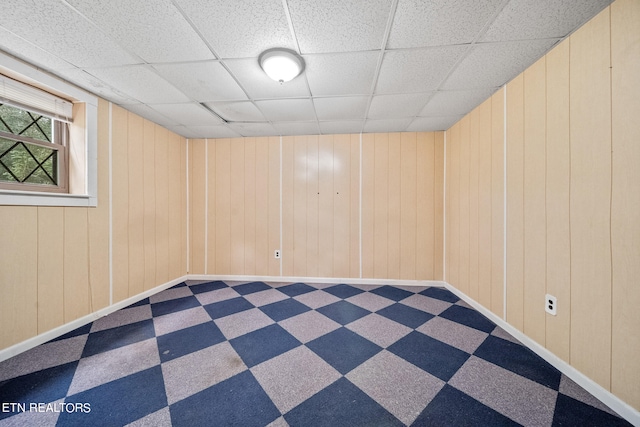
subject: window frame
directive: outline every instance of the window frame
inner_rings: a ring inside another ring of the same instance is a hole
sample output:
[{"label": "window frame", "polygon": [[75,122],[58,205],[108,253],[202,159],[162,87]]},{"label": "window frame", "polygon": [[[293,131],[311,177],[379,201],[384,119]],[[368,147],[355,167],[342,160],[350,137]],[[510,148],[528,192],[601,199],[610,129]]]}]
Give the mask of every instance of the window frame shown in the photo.
[{"label": "window frame", "polygon": [[[0,189],[0,205],[45,206],[75,206],[96,207],[98,202],[97,179],[97,149],[98,97],[66,82],[10,55],[0,51],[0,72],[15,79],[39,88],[50,93],[58,94],[72,101],[74,105],[74,119],[77,111],[83,117],[82,124],[72,124],[77,127],[68,131],[76,139],[73,143],[81,146],[79,164],[71,158],[78,149],[70,147],[70,140],[66,143],[67,161],[67,183],[65,192],[42,191],[40,186],[27,186],[23,184],[13,184],[21,188],[9,189],[4,185]],[[69,175],[72,167],[76,168],[75,173],[81,177],[80,184],[71,185]]]}]

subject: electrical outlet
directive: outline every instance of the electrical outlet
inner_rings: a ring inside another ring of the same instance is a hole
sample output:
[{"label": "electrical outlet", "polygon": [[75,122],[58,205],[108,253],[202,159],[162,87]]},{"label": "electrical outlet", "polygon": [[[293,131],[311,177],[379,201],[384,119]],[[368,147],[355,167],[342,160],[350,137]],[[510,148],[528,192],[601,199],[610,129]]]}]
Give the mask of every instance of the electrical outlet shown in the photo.
[{"label": "electrical outlet", "polygon": [[280,259],[281,257],[281,251],[279,250],[275,250],[274,252],[274,256],[276,259]]},{"label": "electrical outlet", "polygon": [[549,294],[545,294],[545,311],[550,314],[555,316],[556,315],[557,315],[557,298]]}]

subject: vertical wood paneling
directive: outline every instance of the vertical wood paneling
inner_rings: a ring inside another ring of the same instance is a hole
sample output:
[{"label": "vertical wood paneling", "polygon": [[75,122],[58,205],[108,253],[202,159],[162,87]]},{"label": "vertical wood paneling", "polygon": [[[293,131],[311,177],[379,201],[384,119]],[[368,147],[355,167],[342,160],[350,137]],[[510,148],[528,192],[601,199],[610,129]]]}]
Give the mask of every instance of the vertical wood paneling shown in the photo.
[{"label": "vertical wood paneling", "polygon": [[[443,221],[444,209],[444,145],[444,132],[434,132],[434,186],[433,197],[434,203],[433,207],[434,215],[434,220],[432,228],[434,236],[433,254],[434,266],[432,275],[424,274],[417,275],[417,279],[427,279],[430,277],[434,280],[443,280],[444,276],[443,268],[444,246],[443,248],[444,238],[444,225]],[[427,169],[429,165],[428,161],[425,166],[420,169]],[[426,201],[429,200],[427,192]],[[425,136],[430,134],[421,134]]]},{"label": "vertical wood paneling", "polygon": [[[417,135],[413,133],[403,133],[401,137],[400,196],[400,211],[401,215],[400,222],[400,279],[415,280],[417,267],[417,240],[418,230],[417,217],[418,199],[417,190],[418,186],[417,171]],[[423,265],[430,261],[426,254],[421,254],[419,263]],[[420,199],[424,200],[428,199],[427,194],[421,194]],[[421,240],[427,236],[418,236]],[[428,242],[423,243],[428,246]]]},{"label": "vertical wood paneling", "polygon": [[319,139],[319,178],[318,182],[319,194],[318,221],[318,275],[321,277],[333,277],[333,240],[334,236],[333,232],[334,222],[334,162],[333,135],[322,135]]},{"label": "vertical wood paneling", "polygon": [[349,199],[350,217],[349,242],[350,240],[350,266],[349,277],[358,278],[360,274],[360,247],[359,243],[360,235],[360,135],[350,135],[350,195]]},{"label": "vertical wood paneling", "polygon": [[350,248],[352,244],[350,230],[351,214],[350,216],[351,194],[350,177],[351,173],[350,154],[351,148],[349,135],[335,135],[333,149],[334,162],[333,177],[334,181],[333,196],[333,216],[334,220],[333,231],[333,277],[349,277],[350,269]]},{"label": "vertical wood paneling", "polygon": [[295,137],[290,136],[282,138],[282,162],[281,166],[282,174],[282,236],[283,240],[282,255],[282,271],[284,276],[293,276],[294,272],[295,258],[296,252],[294,248],[294,231],[293,227],[294,223],[295,208],[294,203],[294,179],[295,141]]},{"label": "vertical wood paneling", "polygon": [[216,197],[215,226],[216,234],[215,249],[216,253],[215,268],[216,274],[231,274],[231,259],[230,255],[231,247],[231,206],[230,202],[231,196],[230,192],[231,186],[231,165],[230,160],[231,152],[230,148],[231,140],[227,139],[218,139],[215,144],[215,193]]},{"label": "vertical wood paneling", "polygon": [[244,274],[252,275],[256,275],[256,230],[255,226],[256,210],[256,156],[256,143],[255,138],[245,138],[244,147],[244,211]]},{"label": "vertical wood paneling", "polygon": [[[186,145],[186,141],[174,134],[170,134],[168,142],[168,168],[169,178],[168,182],[169,210],[168,214],[169,228],[169,273],[171,278],[176,278],[182,276],[185,272],[182,267],[183,248],[182,239],[182,210],[186,207],[186,203],[182,205],[182,198],[185,193],[182,183],[182,163],[181,152]],[[114,190],[114,201],[116,196]],[[115,276],[115,267],[114,269],[114,278]]]},{"label": "vertical wood paneling", "polygon": [[479,136],[480,129],[479,116],[479,109],[475,108],[469,115],[469,125],[470,133],[468,146],[469,154],[469,286],[469,294],[474,300],[479,301],[479,216],[479,143],[480,145]]},{"label": "vertical wood paneling", "polygon": [[460,290],[468,295],[470,291],[469,276],[469,270],[470,226],[470,184],[469,180],[470,170],[470,118],[467,116],[460,121],[460,136],[459,140],[460,150],[460,169],[459,211],[459,226],[460,230],[459,239],[459,275],[458,280]]},{"label": "vertical wood paneling", "polygon": [[273,257],[273,251],[276,249],[281,249],[280,244],[280,137],[270,137],[268,141],[269,147],[269,174],[268,176],[269,184],[269,257],[270,261],[269,266],[269,275],[277,276],[280,275],[280,267],[282,259],[278,260]]},{"label": "vertical wood paneling", "polygon": [[319,276],[319,203],[320,199],[319,194],[320,190],[319,185],[320,174],[319,136],[307,136],[307,143],[306,166],[306,194],[307,198],[306,209],[306,247],[307,251],[306,262],[306,273],[308,276],[315,277]]},{"label": "vertical wood paneling", "polygon": [[144,227],[143,231],[144,253],[144,289],[147,290],[156,286],[156,235],[155,172],[155,158],[156,144],[155,125],[148,120],[144,120],[143,125],[143,190],[144,214],[143,223]]},{"label": "vertical wood paneling", "polygon": [[113,302],[122,301],[129,296],[128,286],[129,280],[129,197],[128,173],[129,169],[128,162],[128,113],[123,108],[113,105],[112,110],[112,192],[113,196],[112,213],[113,283]]},{"label": "vertical wood paneling", "polygon": [[128,187],[129,191],[128,206],[129,266],[129,282],[128,293],[129,297],[139,294],[144,290],[144,278],[145,274],[144,263],[144,153],[143,126],[143,119],[132,113],[128,113],[128,178]]},{"label": "vertical wood paneling", "polygon": [[571,329],[571,364],[605,388],[610,388],[611,370],[611,249],[610,244],[611,144],[610,27],[609,8],[571,35],[570,56],[570,109],[571,177],[570,210],[571,234],[571,324],[576,326]]},{"label": "vertical wood paneling", "polygon": [[563,360],[570,362],[570,329],[571,297],[569,213],[570,157],[569,128],[569,39],[559,45],[546,55],[546,111],[546,241],[546,291],[558,299],[557,316],[546,316],[546,347]]},{"label": "vertical wood paneling", "polygon": [[544,300],[546,285],[546,237],[545,200],[546,161],[545,144],[546,139],[545,58],[543,57],[524,72],[524,231],[524,288],[523,295],[525,300],[523,318],[524,332],[543,346],[545,342],[545,313],[539,303]]},{"label": "vertical wood paneling", "polygon": [[375,240],[374,235],[375,229],[374,225],[375,195],[375,134],[362,134],[362,220],[362,276],[369,278],[375,277],[374,267],[375,261],[375,253],[374,248]]},{"label": "vertical wood paneling", "polygon": [[181,264],[180,268],[183,273],[181,274],[186,274],[188,270],[187,250],[187,224],[188,220],[187,213],[187,209],[188,205],[187,200],[187,140],[184,140],[180,145],[180,172],[179,176],[180,182],[180,193],[181,197],[180,210],[180,220]]},{"label": "vertical wood paneling", "polygon": [[[154,154],[155,156],[155,224],[156,260],[156,286],[165,283],[178,276],[170,276],[169,271],[170,260],[169,255],[169,184],[170,176],[168,152],[168,136],[169,132],[160,126],[156,126],[156,137]],[[178,160],[175,158],[171,158],[172,163]]]},{"label": "vertical wood paneling", "polygon": [[204,274],[205,270],[205,193],[206,171],[205,140],[201,139],[194,139],[189,141],[190,189],[190,244],[191,248],[190,255],[190,259],[191,265],[189,271],[192,274]]},{"label": "vertical wood paneling", "polygon": [[269,261],[273,256],[269,249],[269,189],[268,185],[269,167],[269,151],[268,138],[256,138],[256,152],[255,159],[256,163],[255,184],[256,191],[255,204],[256,218],[255,222],[256,236],[255,249],[256,247],[256,254],[255,271],[257,275],[269,275]]},{"label": "vertical wood paneling", "polygon": [[504,88],[492,95],[491,102],[491,208],[491,311],[502,318],[504,314],[504,213],[504,122],[505,118],[504,111]]},{"label": "vertical wood paneling", "polygon": [[447,282],[456,287],[460,286],[459,275],[460,253],[460,208],[459,204],[460,192],[460,122],[458,122],[449,131],[451,138],[446,144],[450,145],[451,156],[448,180],[450,189],[449,195],[447,195],[449,207],[447,211],[448,212],[447,229],[450,230],[450,239],[447,240],[447,246],[449,254],[448,265],[449,270]]},{"label": "vertical wood paneling", "polygon": [[207,268],[207,274],[218,274],[216,265],[217,253],[217,242],[216,238],[217,234],[216,221],[217,214],[216,209],[217,205],[216,192],[216,186],[217,182],[216,175],[216,139],[211,139],[206,141],[207,181],[207,199],[206,203],[207,215],[205,219],[207,227],[207,235],[205,236],[207,248],[207,259],[205,260]]},{"label": "vertical wood paneling", "polygon": [[56,207],[37,207],[37,214],[37,301],[47,302],[38,305],[37,318],[38,333],[42,333],[64,324],[64,241],[64,211]]},{"label": "vertical wood paneling", "polygon": [[401,138],[399,133],[389,134],[388,156],[388,193],[387,208],[388,212],[387,237],[387,257],[388,267],[387,277],[397,279],[400,277],[400,235],[401,210],[401,183],[400,179],[401,159]]},{"label": "vertical wood paneling", "polygon": [[64,278],[64,319],[66,323],[88,314],[93,311],[91,305],[90,298],[88,266],[89,262],[88,255],[88,235],[87,210],[82,208],[64,207],[64,241],[63,250],[64,258],[63,262]]},{"label": "vertical wood paneling", "polygon": [[375,134],[374,145],[374,186],[375,190],[374,195],[374,268],[374,277],[388,277],[388,259],[389,253],[387,244],[388,234],[388,218],[389,216],[388,205],[389,145],[388,134]]},{"label": "vertical wood paneling", "polygon": [[415,245],[416,256],[414,260],[416,276],[414,279],[427,280],[434,278],[434,243],[434,224],[435,220],[434,209],[434,201],[435,195],[434,191],[435,151],[435,133],[417,133],[416,138],[416,163],[415,167],[416,187],[415,201],[416,205],[416,225],[415,232],[416,236]]},{"label": "vertical wood paneling", "polygon": [[[308,224],[307,217],[308,213],[307,204],[307,197],[315,198],[308,190],[308,177],[307,173],[308,169],[307,137],[303,136],[298,136],[294,138],[293,151],[293,169],[292,180],[293,192],[289,195],[293,198],[292,225],[293,228],[292,232],[293,246],[290,256],[293,262],[293,275],[298,276],[305,276],[307,273],[307,254],[308,250],[307,241],[307,230]],[[316,258],[308,261],[315,262]]]},{"label": "vertical wood paneling", "polygon": [[640,96],[640,78],[640,25],[640,3],[634,0],[618,0],[611,5],[612,107],[612,128],[613,160],[611,221],[612,225],[612,309],[612,358],[611,391],[635,408],[640,410],[640,364],[637,359],[640,352],[640,309],[640,288],[637,284],[640,276],[640,233],[638,218],[640,207],[640,146],[637,139],[640,134]]},{"label": "vertical wood paneling", "polygon": [[524,273],[524,178],[523,172],[524,168],[524,78],[522,73],[507,85],[507,160],[507,281],[507,321],[519,330],[523,330],[524,291],[523,287]]},{"label": "vertical wood paneling", "polygon": [[492,261],[491,257],[492,235],[492,172],[491,168],[492,152],[492,108],[491,99],[488,99],[478,107],[479,124],[478,145],[478,267],[478,302],[490,309],[491,305],[491,271]]}]

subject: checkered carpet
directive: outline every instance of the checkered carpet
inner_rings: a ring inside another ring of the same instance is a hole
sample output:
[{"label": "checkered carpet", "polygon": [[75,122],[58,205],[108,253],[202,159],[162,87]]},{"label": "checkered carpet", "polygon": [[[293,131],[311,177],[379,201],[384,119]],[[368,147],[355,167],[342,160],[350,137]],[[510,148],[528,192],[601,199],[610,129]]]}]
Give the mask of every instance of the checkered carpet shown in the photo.
[{"label": "checkered carpet", "polygon": [[538,426],[561,425],[629,425],[607,407],[444,288],[248,283],[218,282],[180,284],[4,362],[0,363],[0,425],[159,426],[272,426],[533,425]]}]

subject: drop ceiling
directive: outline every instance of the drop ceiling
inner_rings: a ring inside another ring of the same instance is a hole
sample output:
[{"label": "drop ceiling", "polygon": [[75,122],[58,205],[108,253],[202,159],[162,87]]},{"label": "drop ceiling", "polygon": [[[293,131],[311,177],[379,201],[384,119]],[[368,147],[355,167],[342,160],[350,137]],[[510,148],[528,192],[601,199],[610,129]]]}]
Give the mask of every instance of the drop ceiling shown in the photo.
[{"label": "drop ceiling", "polygon": [[[0,23],[0,49],[189,138],[445,130],[609,4],[608,0],[171,0],[4,0]],[[267,78],[256,61],[262,50],[282,46],[299,52],[307,64],[302,75],[282,85]]]}]

